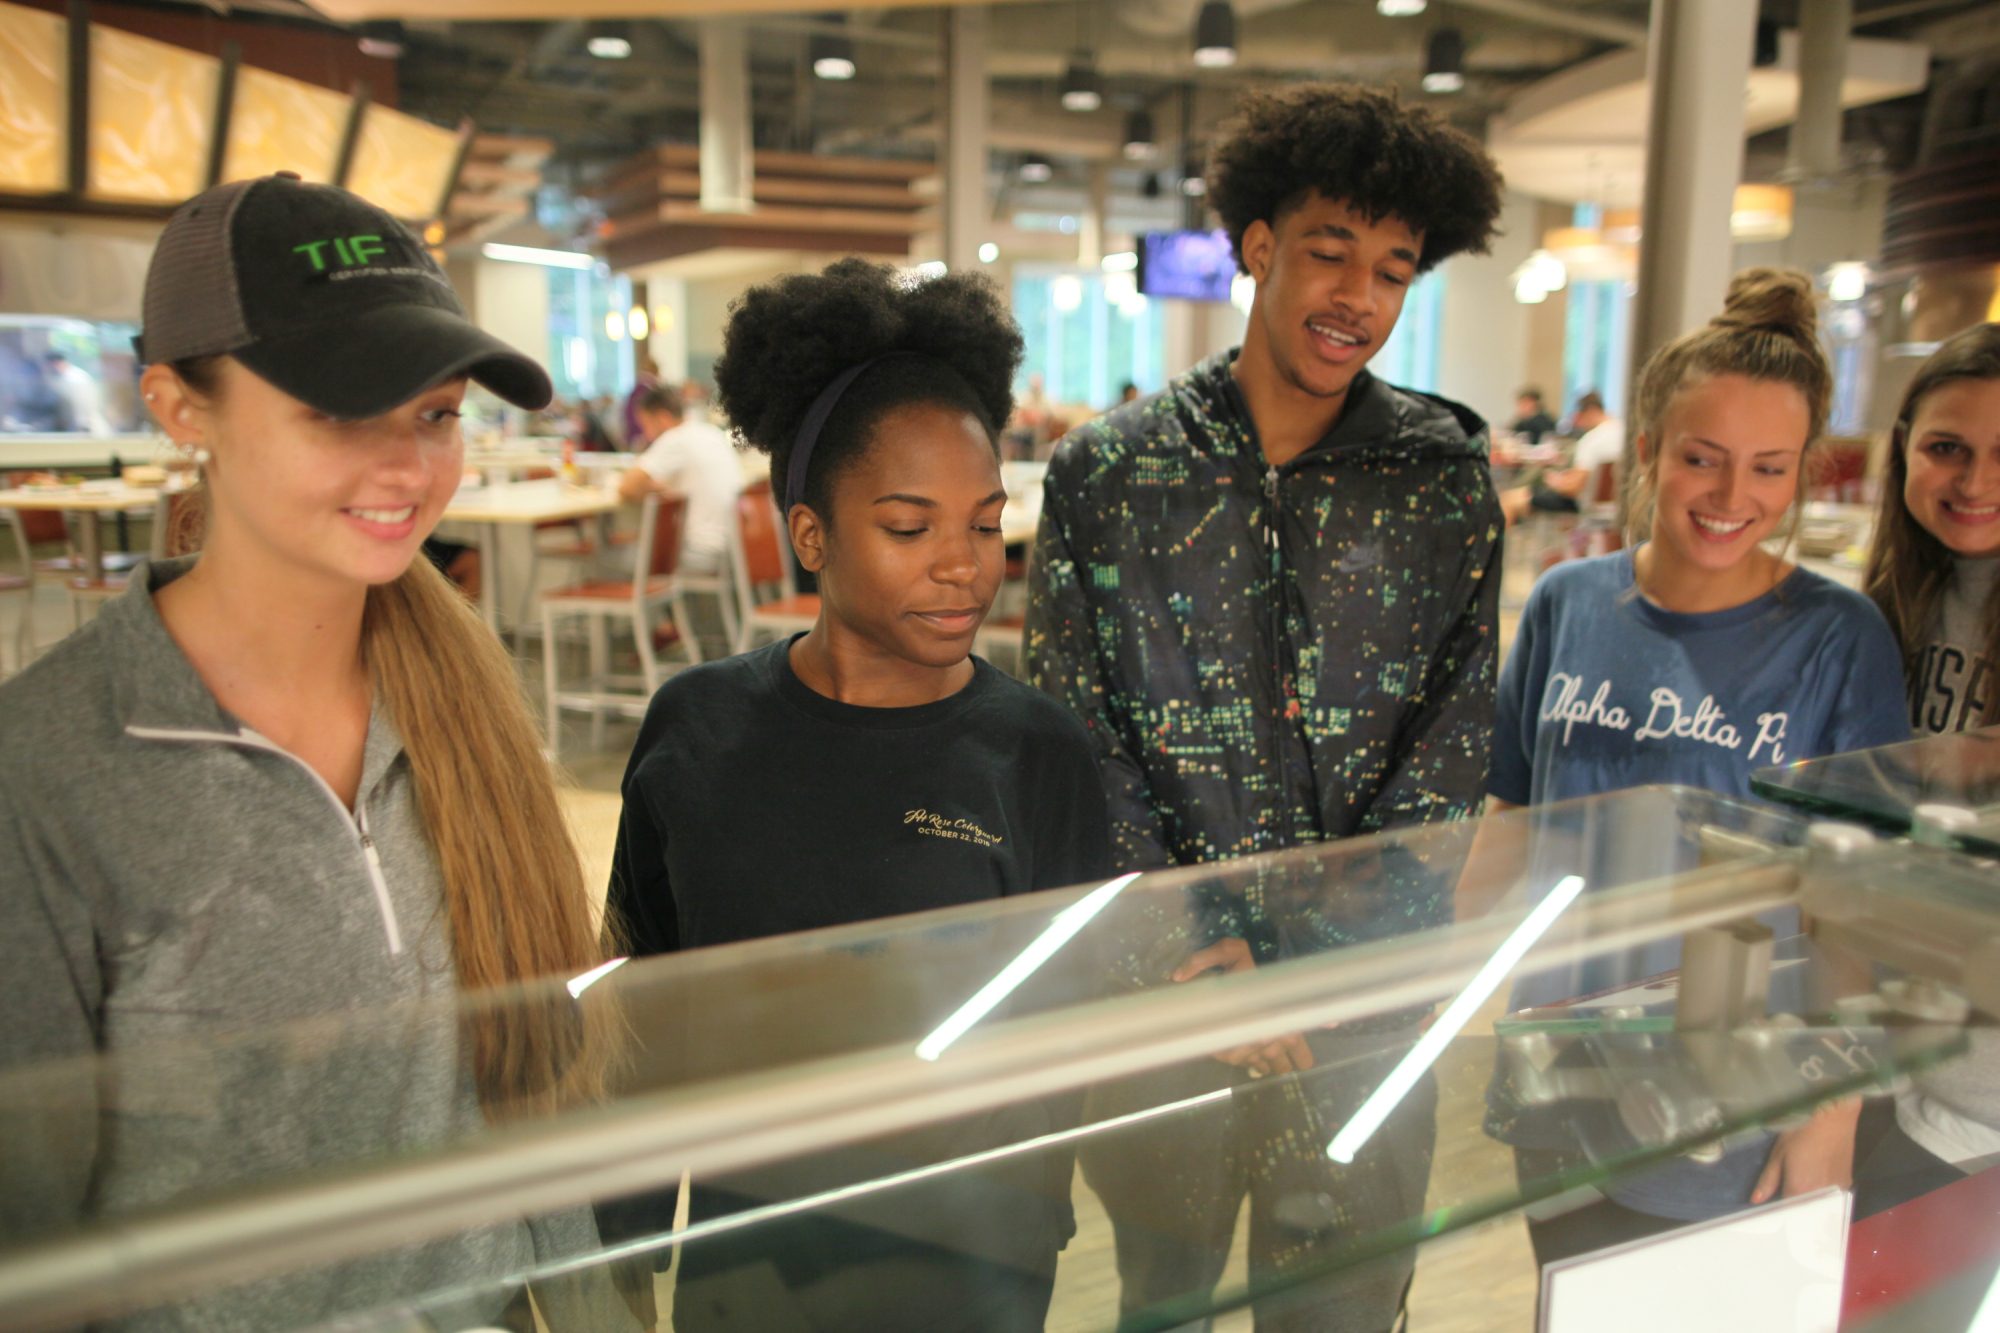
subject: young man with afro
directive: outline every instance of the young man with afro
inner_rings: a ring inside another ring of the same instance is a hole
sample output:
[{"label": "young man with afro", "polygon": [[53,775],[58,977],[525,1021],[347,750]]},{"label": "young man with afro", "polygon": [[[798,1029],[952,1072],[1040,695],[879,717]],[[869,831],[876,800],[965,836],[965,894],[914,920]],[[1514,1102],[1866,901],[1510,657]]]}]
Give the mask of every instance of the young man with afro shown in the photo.
[{"label": "young man with afro", "polygon": [[[1163,392],[1120,407],[1063,439],[1048,470],[1027,634],[1032,679],[1083,717],[1098,750],[1120,869],[1197,864],[1477,813],[1484,793],[1494,689],[1501,516],[1489,482],[1485,423],[1463,406],[1380,382],[1366,367],[1393,330],[1413,280],[1453,254],[1486,249],[1500,205],[1501,177],[1472,139],[1380,90],[1319,85],[1251,95],[1212,156],[1207,191],[1256,290],[1243,343],[1178,375]],[[1246,1191],[1258,1329],[1385,1330],[1395,1323],[1414,1260],[1409,1250],[1306,1282],[1321,1256],[1421,1213],[1434,1132],[1434,1085],[1421,1083],[1349,1167],[1327,1161],[1325,1136],[1344,1124],[1418,1033],[1419,1013],[1356,1031],[1317,1031],[1099,1089],[1095,1114],[1117,1114],[1236,1086],[1239,1093],[1083,1151],[1085,1174],[1114,1221],[1125,1313],[1207,1292],[1218,1280]],[[1360,885],[1326,876],[1258,876],[1247,892],[1198,887],[1180,965],[1151,980],[1169,985],[1429,926],[1449,919],[1449,883],[1405,869]],[[1299,1073],[1248,1094],[1251,1078]]]}]

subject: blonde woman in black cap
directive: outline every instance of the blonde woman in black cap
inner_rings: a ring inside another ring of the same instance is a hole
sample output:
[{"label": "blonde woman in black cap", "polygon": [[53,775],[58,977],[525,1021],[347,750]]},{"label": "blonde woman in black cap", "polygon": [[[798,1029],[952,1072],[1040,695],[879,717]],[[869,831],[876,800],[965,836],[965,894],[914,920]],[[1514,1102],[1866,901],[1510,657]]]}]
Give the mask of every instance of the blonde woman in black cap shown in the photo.
[{"label": "blonde woman in black cap", "polygon": [[[551,396],[539,366],[471,325],[426,248],[388,214],[347,192],[282,176],[218,186],[184,205],[166,226],[146,279],[142,395],[163,431],[198,464],[206,528],[199,555],[144,567],[101,616],[0,689],[0,989],[11,1015],[0,1035],[0,1078],[67,1057],[101,1055],[117,1081],[88,1115],[61,1123],[0,1098],[10,1149],[0,1173],[0,1246],[94,1219],[421,1148],[476,1131],[484,1119],[553,1101],[589,1068],[572,1021],[405,1022],[394,1038],[315,1050],[242,1039],[292,1021],[434,999],[448,1016],[452,995],[593,967],[602,951],[537,732],[501,646],[419,550],[461,478],[459,404],[470,380],[529,410]],[[499,1219],[475,1232],[205,1299],[178,1317],[209,1329],[286,1327],[524,1270],[552,1251],[593,1244],[587,1216],[550,1224]],[[170,1093],[145,1076],[193,1048],[207,1061]]]}]

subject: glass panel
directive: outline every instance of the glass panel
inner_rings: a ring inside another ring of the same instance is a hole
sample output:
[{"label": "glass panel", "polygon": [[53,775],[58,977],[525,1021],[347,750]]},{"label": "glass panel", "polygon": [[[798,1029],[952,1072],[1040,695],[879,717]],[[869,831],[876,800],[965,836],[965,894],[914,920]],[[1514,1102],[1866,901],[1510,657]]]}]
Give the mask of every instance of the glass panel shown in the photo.
[{"label": "glass panel", "polygon": [[1921,808],[1926,835],[1973,851],[2000,852],[2000,726],[1931,736],[1918,740],[1762,770],[1752,776],[1755,793],[1817,813],[1861,821],[1894,832],[1910,831]]},{"label": "glass panel", "polygon": [[444,1329],[499,1322],[530,1280],[551,1328],[616,1328],[655,1291],[689,1327],[988,1327],[1055,1292],[1051,1328],[1157,1327],[1251,1305],[1323,1326],[1322,1307],[1394,1309],[1417,1244],[1586,1187],[1729,1211],[1770,1152],[1772,1123],[1967,1050],[1965,1001],[1998,1009],[2000,919],[1975,862],[1908,844],[1809,849],[1805,822],[1770,809],[1670,788],[1614,796],[603,969],[472,1003],[437,1002],[288,1023],[259,1023],[260,995],[242,995],[234,1024],[186,1013],[121,1014],[130,1043],[111,1056],[48,1063],[0,1074],[0,1307],[71,1321],[166,1304],[193,1327],[389,1327],[415,1309]]},{"label": "glass panel", "polygon": [[201,191],[214,124],[219,64],[213,57],[98,24],[91,33],[89,194],[97,199],[176,204]]},{"label": "glass panel", "polygon": [[448,176],[458,153],[459,134],[392,109],[371,105],[364,116],[347,187],[400,219],[422,222],[438,215]]},{"label": "glass panel", "polygon": [[352,99],[347,95],[246,65],[237,71],[223,179],[233,181],[285,171],[295,172],[308,182],[327,182],[332,178]]},{"label": "glass panel", "polygon": [[25,194],[52,193],[66,189],[67,107],[67,23],[61,15],[46,13],[11,4],[0,4],[0,191]]}]

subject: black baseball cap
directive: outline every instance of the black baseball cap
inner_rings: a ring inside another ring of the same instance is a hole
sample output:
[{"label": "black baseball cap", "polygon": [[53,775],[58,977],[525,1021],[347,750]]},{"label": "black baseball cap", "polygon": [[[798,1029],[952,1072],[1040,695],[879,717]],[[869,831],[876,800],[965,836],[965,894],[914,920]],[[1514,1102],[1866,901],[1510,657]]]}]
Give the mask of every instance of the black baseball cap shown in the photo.
[{"label": "black baseball cap", "polygon": [[284,173],[214,187],[183,204],[170,219],[151,259],[143,298],[142,333],[134,341],[142,363],[167,362],[218,354],[230,354],[267,382],[331,417],[354,420],[379,415],[446,380],[466,375],[517,407],[539,409],[553,397],[549,377],[535,361],[472,324],[428,248],[393,216],[349,191]]}]

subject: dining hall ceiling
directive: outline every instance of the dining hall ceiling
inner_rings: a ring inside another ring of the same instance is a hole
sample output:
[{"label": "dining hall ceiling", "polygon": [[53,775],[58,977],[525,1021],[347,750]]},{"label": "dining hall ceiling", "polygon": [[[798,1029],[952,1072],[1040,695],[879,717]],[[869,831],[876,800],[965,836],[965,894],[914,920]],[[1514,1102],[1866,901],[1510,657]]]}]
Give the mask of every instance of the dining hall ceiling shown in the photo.
[{"label": "dining hall ceiling", "polygon": [[[898,0],[845,11],[803,11],[780,0],[191,0],[178,6],[257,21],[361,30],[362,21],[400,21],[396,104],[442,126],[473,120],[483,132],[544,138],[555,146],[546,173],[552,185],[581,188],[607,167],[661,143],[694,143],[699,135],[701,25],[728,16],[747,25],[754,145],[764,150],[932,160],[941,122],[942,33],[951,4]],[[1199,0],[992,0],[987,9],[993,172],[1001,182],[1028,155],[1050,159],[1053,190],[1087,190],[1094,171],[1116,193],[1171,192],[1182,171],[1199,171],[1202,148],[1244,89],[1313,78],[1393,85],[1406,101],[1432,106],[1481,138],[1538,88],[1606,58],[1635,61],[1651,8],[1644,0],[1434,0],[1420,18],[1384,17],[1373,0],[1236,0],[1238,61],[1228,69],[1196,69],[1189,40]],[[1935,65],[1972,87],[2000,50],[2000,0],[1854,0],[1857,37],[1925,43]],[[1849,110],[1849,134],[1862,158],[1890,169],[1906,164],[1920,139],[1925,98],[1900,94]],[[1445,26],[1463,36],[1465,88],[1452,96],[1433,96],[1422,89],[1427,40]],[[1079,52],[1087,53],[1104,81],[1104,104],[1093,112],[1064,111],[1057,100],[1066,68]],[[842,84],[812,77],[809,44],[836,33],[854,42],[856,77]],[[1141,109],[1154,119],[1156,152],[1133,162],[1122,151],[1126,118]],[[630,35],[629,59],[597,59],[585,41],[606,20]],[[1778,28],[1796,25],[1804,0],[1761,0],[1760,13],[1773,52]]]}]

